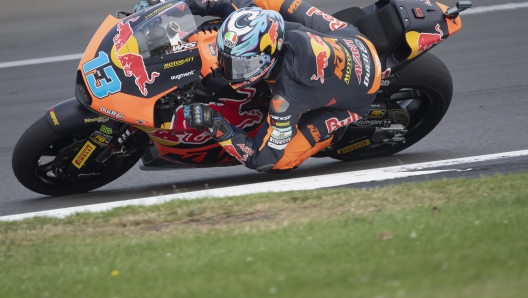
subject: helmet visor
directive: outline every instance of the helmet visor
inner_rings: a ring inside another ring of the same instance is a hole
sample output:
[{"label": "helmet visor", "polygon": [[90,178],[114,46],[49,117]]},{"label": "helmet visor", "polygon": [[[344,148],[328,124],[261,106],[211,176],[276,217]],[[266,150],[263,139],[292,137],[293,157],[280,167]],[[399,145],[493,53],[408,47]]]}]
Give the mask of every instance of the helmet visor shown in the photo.
[{"label": "helmet visor", "polygon": [[225,52],[218,56],[220,57],[219,65],[225,78],[231,82],[234,82],[248,80],[253,77],[261,74],[262,71],[269,65],[270,61],[270,56],[264,53],[255,56],[249,57],[238,57],[228,54]]}]

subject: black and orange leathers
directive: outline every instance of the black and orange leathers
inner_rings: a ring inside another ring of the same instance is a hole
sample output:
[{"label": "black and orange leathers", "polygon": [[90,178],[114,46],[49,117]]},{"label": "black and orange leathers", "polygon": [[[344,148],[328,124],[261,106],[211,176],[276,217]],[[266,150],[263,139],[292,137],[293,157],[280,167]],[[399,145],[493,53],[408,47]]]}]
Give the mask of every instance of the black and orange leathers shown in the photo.
[{"label": "black and orange leathers", "polygon": [[[335,19],[305,2],[299,0],[273,1],[256,0],[257,5],[265,9],[272,9],[280,12],[286,22],[286,27],[281,56],[272,77],[268,80],[273,95],[267,121],[253,140],[244,131],[234,128],[233,138],[220,143],[226,150],[249,168],[266,171],[271,170],[286,170],[296,167],[309,157],[330,144],[334,132],[366,114],[379,86],[381,78],[381,66],[375,50],[371,43],[353,26]],[[228,1],[219,0],[189,5],[195,10],[202,4],[202,14],[206,14],[216,5],[225,5]]]}]

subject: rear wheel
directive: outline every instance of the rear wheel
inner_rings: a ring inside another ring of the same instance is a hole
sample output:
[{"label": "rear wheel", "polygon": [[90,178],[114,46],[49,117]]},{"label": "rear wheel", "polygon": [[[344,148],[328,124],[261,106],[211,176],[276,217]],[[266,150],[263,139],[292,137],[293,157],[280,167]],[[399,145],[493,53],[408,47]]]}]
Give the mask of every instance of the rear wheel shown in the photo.
[{"label": "rear wheel", "polygon": [[56,134],[44,116],[31,125],[21,137],[15,147],[12,158],[12,167],[16,177],[22,185],[35,192],[47,195],[66,195],[86,192],[98,188],[111,182],[127,172],[141,157],[148,143],[148,137],[140,131],[136,131],[127,141],[128,152],[130,155],[119,164],[119,168],[101,164],[101,170],[93,173],[77,175],[68,174],[62,171],[65,165],[71,162],[86,142],[88,136],[82,135],[74,135],[66,137],[61,137]]},{"label": "rear wheel", "polygon": [[[419,141],[433,130],[446,113],[451,101],[453,90],[452,78],[449,71],[443,62],[435,56],[429,53],[425,53],[400,71],[400,78],[386,87],[381,88],[385,101],[402,108],[401,110],[388,110],[393,123],[406,122],[399,124],[404,124],[408,130],[405,135],[406,143],[400,142],[394,145],[382,143],[369,146],[344,154],[337,154],[336,150],[329,154],[330,157],[341,160],[356,160],[368,158],[388,156],[404,150]],[[408,113],[408,117],[403,117],[404,113]]]}]

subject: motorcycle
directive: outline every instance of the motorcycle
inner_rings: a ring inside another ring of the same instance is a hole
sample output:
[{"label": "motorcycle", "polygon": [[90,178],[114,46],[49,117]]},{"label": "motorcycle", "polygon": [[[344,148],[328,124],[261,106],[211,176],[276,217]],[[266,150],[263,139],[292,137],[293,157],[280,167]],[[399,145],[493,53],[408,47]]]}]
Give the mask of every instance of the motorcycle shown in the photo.
[{"label": "motorcycle", "polygon": [[[120,12],[106,18],[91,40],[81,60],[76,74],[75,97],[49,108],[45,114],[27,129],[16,144],[12,158],[12,168],[19,182],[32,191],[47,195],[65,195],[86,192],[107,184],[124,174],[141,159],[141,170],[158,170],[240,165],[240,163],[211,138],[208,132],[190,128],[185,121],[184,106],[192,102],[203,102],[222,114],[230,123],[254,136],[265,121],[271,94],[265,81],[251,87],[235,90],[220,79],[217,68],[216,36],[222,23],[221,19],[209,20],[196,27],[191,11],[183,1],[169,0],[136,13]],[[452,78],[446,66],[428,51],[462,28],[459,12],[471,7],[471,1],[459,1],[455,8],[427,0],[381,0],[369,6],[348,8],[331,15],[323,15],[328,21],[339,20],[355,25],[376,46],[383,71],[381,86],[366,118],[350,123],[336,123],[347,128],[329,147],[319,152],[315,157],[329,157],[346,161],[391,155],[407,148],[426,136],[441,120],[449,107],[453,90]]]}]

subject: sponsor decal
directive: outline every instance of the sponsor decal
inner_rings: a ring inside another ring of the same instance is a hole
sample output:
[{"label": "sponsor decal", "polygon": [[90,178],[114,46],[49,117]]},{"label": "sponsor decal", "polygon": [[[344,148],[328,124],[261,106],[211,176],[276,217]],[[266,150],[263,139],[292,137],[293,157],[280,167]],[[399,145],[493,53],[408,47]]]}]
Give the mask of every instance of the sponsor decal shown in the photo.
[{"label": "sponsor decal", "polygon": [[369,86],[370,78],[370,58],[368,50],[366,46],[359,39],[355,39],[355,43],[361,51],[362,52],[362,56],[365,69],[365,76],[363,80],[363,84],[367,87]]},{"label": "sponsor decal", "polygon": [[309,32],[307,33],[311,40],[311,44],[316,58],[316,73],[312,75],[311,80],[319,80],[324,85],[324,70],[328,65],[328,59],[330,54],[329,47],[323,41],[321,37],[314,35]]},{"label": "sponsor decal", "polygon": [[346,69],[345,76],[343,80],[347,85],[349,85],[352,71],[352,58],[349,52],[345,50],[346,58]]},{"label": "sponsor decal", "polygon": [[224,36],[224,43],[226,47],[230,48],[234,48],[236,45],[238,41],[238,37],[236,33],[231,31],[228,31]]},{"label": "sponsor decal", "polygon": [[294,0],[290,5],[287,11],[291,14],[293,14],[294,11],[302,4],[302,0]]},{"label": "sponsor decal", "polygon": [[208,46],[212,56],[217,56],[217,47],[216,43],[211,43],[209,44],[208,45]]},{"label": "sponsor decal", "polygon": [[244,81],[244,82],[236,84],[231,84],[230,82],[230,86],[234,89],[237,90],[235,89],[241,88],[239,87],[252,83],[249,81]]},{"label": "sponsor decal", "polygon": [[441,42],[442,41],[443,31],[439,28],[441,27],[438,23],[435,27],[435,31],[438,33],[420,33],[419,37],[418,38],[418,52],[422,52],[427,50],[431,48],[433,46]]},{"label": "sponsor decal", "polygon": [[391,121],[383,120],[373,120],[365,119],[361,119],[353,123],[354,124],[357,126],[381,126],[379,125],[387,126],[386,123]]},{"label": "sponsor decal", "polygon": [[270,118],[275,120],[282,121],[288,120],[291,119],[291,115],[286,116],[282,117],[278,116],[270,115]]},{"label": "sponsor decal", "polygon": [[112,128],[108,127],[107,127],[104,125],[101,126],[99,131],[105,134],[110,135],[114,132],[113,131]]},{"label": "sponsor decal", "polygon": [[194,57],[189,57],[187,58],[171,62],[164,64],[164,69],[172,68],[175,67],[180,66],[186,63],[194,61]]},{"label": "sponsor decal", "polygon": [[193,49],[197,47],[197,42],[190,42],[186,43],[183,43],[175,45],[171,47],[171,51],[172,53],[176,53]]},{"label": "sponsor decal", "polygon": [[213,2],[218,2],[218,0],[202,0],[202,3]]},{"label": "sponsor decal", "polygon": [[[244,106],[256,95],[256,88],[242,88],[236,91],[246,96],[246,99],[235,99],[219,98],[220,102],[210,103],[209,107],[217,112],[221,112],[225,119],[228,120],[231,126],[243,129],[257,125],[261,123],[264,117],[263,113],[257,109],[248,109]],[[211,134],[206,130],[202,131],[194,129],[189,129],[184,119],[183,110],[181,106],[179,106],[171,122],[164,125],[165,129],[152,131],[148,133],[152,138],[156,138],[163,142],[170,142],[172,145],[180,143],[189,144],[203,144],[211,140]],[[167,131],[168,127],[172,131]]]},{"label": "sponsor decal", "polygon": [[277,49],[280,51],[282,47],[283,41],[282,37],[281,39],[280,37],[277,42]]},{"label": "sponsor decal", "polygon": [[194,75],[195,74],[195,70],[193,70],[182,74],[174,75],[176,76],[171,76],[171,80],[180,80],[182,78]]},{"label": "sponsor decal", "polygon": [[279,95],[276,95],[272,98],[271,103],[271,110],[277,113],[282,113],[286,112],[289,107],[289,102]]},{"label": "sponsor decal", "polygon": [[354,67],[355,73],[358,79],[358,83],[361,83],[362,73],[363,75],[363,69],[360,52],[359,51],[353,41],[351,40],[344,39],[344,40],[346,44],[349,48],[352,54],[355,65]]},{"label": "sponsor decal", "polygon": [[271,142],[268,142],[267,146],[268,144],[268,146],[277,150],[283,150],[287,145],[288,144],[281,145],[277,145]]},{"label": "sponsor decal", "polygon": [[61,125],[60,124],[58,120],[54,111],[54,108],[50,108],[49,112],[50,114],[50,116],[54,125],[55,126]]},{"label": "sponsor decal", "polygon": [[430,6],[432,6],[430,2],[430,0],[425,0],[425,2],[424,3]]},{"label": "sponsor decal", "polygon": [[144,96],[147,96],[148,91],[145,84],[152,84],[156,78],[161,74],[157,72],[152,72],[150,79],[145,66],[142,55],[132,53],[128,53],[123,55],[117,57],[117,58],[123,67],[124,74],[128,77],[134,77],[136,85]]},{"label": "sponsor decal", "polygon": [[315,126],[311,125],[307,125],[307,127],[309,130],[311,134],[315,141],[315,142],[319,142],[321,139],[321,138],[320,134],[318,130]]},{"label": "sponsor decal", "polygon": [[363,147],[367,146],[371,144],[369,139],[367,139],[362,141],[351,145],[340,149],[338,150],[337,151],[338,154],[345,154],[347,153]]},{"label": "sponsor decal", "polygon": [[[237,145],[240,149],[242,151],[248,155],[251,156],[253,156],[254,152],[254,150],[253,150],[245,145],[246,144],[237,144]],[[243,159],[246,160],[246,158]]]},{"label": "sponsor decal", "polygon": [[334,117],[329,119],[325,121],[325,123],[327,127],[328,133],[331,133],[335,131],[341,127],[344,127],[351,123],[358,121],[362,117],[359,115],[348,111],[349,115],[350,116],[343,120],[338,120],[338,119]]},{"label": "sponsor decal", "polygon": [[280,140],[289,139],[287,140],[291,139],[292,133],[291,126],[288,130],[278,129],[274,129],[271,134],[271,137],[274,139]]},{"label": "sponsor decal", "polygon": [[116,52],[119,52],[122,47],[128,42],[129,38],[133,35],[133,31],[130,25],[130,22],[134,22],[140,17],[137,17],[129,19],[125,22],[122,21],[117,24],[117,28],[118,34],[114,35],[113,42],[115,46]]},{"label": "sponsor decal", "polygon": [[250,82],[253,82],[259,79],[263,76],[272,68],[274,64],[276,59],[274,58],[273,58],[268,66],[257,75],[250,78],[249,79]]},{"label": "sponsor decal", "polygon": [[286,144],[290,142],[291,138],[277,139],[276,139],[272,137],[270,137],[269,142],[270,142],[277,145],[281,145]]},{"label": "sponsor decal", "polygon": [[100,116],[101,117],[94,118],[90,118],[84,119],[84,122],[87,123],[99,122],[103,123],[108,121],[109,119],[108,117]]},{"label": "sponsor decal", "polygon": [[90,156],[96,148],[90,141],[87,141],[85,145],[83,146],[75,157],[72,162],[74,166],[78,168],[79,170],[84,165],[86,161]]},{"label": "sponsor decal", "polygon": [[95,132],[90,135],[90,140],[102,147],[107,147],[109,144],[112,138],[98,131]]},{"label": "sponsor decal", "polygon": [[411,59],[417,56],[423,52],[429,49],[443,41],[442,36],[443,38],[443,32],[441,29],[439,24],[437,23],[434,30],[438,33],[422,33],[415,31],[410,31],[406,33],[406,39],[408,44],[412,50],[411,55],[406,59]]},{"label": "sponsor decal", "polygon": [[340,21],[336,19],[330,15],[324,13],[318,9],[314,7],[311,7],[305,14],[311,17],[315,14],[324,17],[322,18],[326,20],[329,22],[329,26],[332,31],[334,31],[338,29],[346,27],[348,25],[344,22]]},{"label": "sponsor decal", "polygon": [[288,122],[276,122],[271,125],[273,125],[279,127],[283,127],[290,126],[290,121],[286,121]]},{"label": "sponsor decal", "polygon": [[[350,54],[339,44],[336,39],[326,37],[322,38],[316,35],[307,32],[307,33],[311,40],[310,41],[314,54],[316,58],[316,74],[312,75],[311,80],[320,80],[323,85],[324,83],[324,70],[328,65],[328,60],[330,57],[330,46],[333,50],[334,54],[334,58],[333,63],[335,67],[334,69],[334,73],[341,81],[345,74],[345,66],[347,66],[347,60],[345,56]],[[351,59],[349,55],[350,60],[348,60],[349,72],[351,71]]]},{"label": "sponsor decal", "polygon": [[157,9],[156,9],[150,13],[145,17],[145,20],[150,18],[173,6],[173,3],[169,3]]},{"label": "sponsor decal", "polygon": [[386,114],[386,110],[372,109],[370,109],[367,118],[384,118],[382,117]]},{"label": "sponsor decal", "polygon": [[388,80],[381,80],[380,85],[380,86],[384,86],[385,87],[390,85],[390,81]]},{"label": "sponsor decal", "polygon": [[[147,96],[148,92],[146,84],[152,84],[156,78],[161,74],[157,72],[153,72],[149,75],[147,71],[142,57],[139,53],[139,48],[137,41],[133,35],[133,31],[130,26],[130,21],[134,21],[138,18],[134,18],[124,23],[122,21],[116,25],[119,33],[113,37],[114,47],[114,51],[112,54],[112,59],[115,65],[122,69],[126,77],[135,77],[135,83],[139,89],[142,95]],[[158,13],[172,6],[172,4],[169,4],[155,10],[150,14],[146,18]]]},{"label": "sponsor decal", "polygon": [[111,116],[112,117],[119,119],[123,119],[125,118],[123,114],[124,113],[117,112],[112,110],[108,110],[104,107],[100,107],[100,111]]},{"label": "sponsor decal", "polygon": [[279,23],[276,21],[272,21],[272,24],[269,31],[268,32],[271,42],[273,47],[275,47],[277,42],[278,37],[278,33],[277,30],[279,26]]}]

